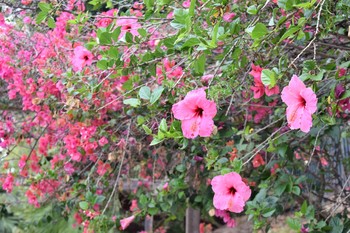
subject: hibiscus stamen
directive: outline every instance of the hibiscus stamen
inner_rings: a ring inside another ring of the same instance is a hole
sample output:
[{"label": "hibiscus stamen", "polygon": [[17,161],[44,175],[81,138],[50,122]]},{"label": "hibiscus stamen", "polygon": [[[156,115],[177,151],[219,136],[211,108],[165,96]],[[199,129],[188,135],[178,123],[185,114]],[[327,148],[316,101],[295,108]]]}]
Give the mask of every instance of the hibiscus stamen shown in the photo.
[{"label": "hibiscus stamen", "polygon": [[229,194],[234,195],[237,191],[234,187],[230,187],[229,190]]}]

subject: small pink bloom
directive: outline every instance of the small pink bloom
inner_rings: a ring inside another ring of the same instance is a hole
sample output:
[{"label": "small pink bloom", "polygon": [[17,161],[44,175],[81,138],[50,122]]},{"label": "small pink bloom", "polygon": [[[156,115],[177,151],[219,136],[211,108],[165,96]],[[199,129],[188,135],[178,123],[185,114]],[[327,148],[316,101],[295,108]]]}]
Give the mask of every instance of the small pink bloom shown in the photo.
[{"label": "small pink bloom", "polygon": [[338,76],[341,77],[342,77],[346,74],[347,70],[344,68],[339,68],[338,72]]},{"label": "small pink bloom", "polygon": [[127,218],[121,219],[120,221],[121,229],[124,230],[134,221],[135,217],[133,214],[132,216],[131,216]]},{"label": "small pink bloom", "polygon": [[183,2],[182,6],[185,8],[189,8],[190,6],[190,0],[187,0]]},{"label": "small pink bloom", "polygon": [[287,108],[286,112],[288,124],[291,129],[300,129],[301,131],[306,133],[309,132],[312,125],[312,114],[316,112],[317,108],[317,99],[316,95],[311,88],[307,88],[301,80],[295,75],[294,74],[289,84],[289,85],[283,88],[281,97],[283,102],[287,104]]},{"label": "small pink bloom", "polygon": [[249,199],[251,195],[251,191],[249,187],[242,180],[241,176],[238,173],[232,172],[227,174],[214,177],[211,182],[212,188],[215,194],[214,195],[213,203],[215,208],[221,210],[227,210],[231,212],[238,213],[242,212],[245,205],[245,202]]},{"label": "small pink bloom", "polygon": [[100,146],[102,147],[107,144],[108,144],[108,140],[104,137],[103,137],[98,141]]},{"label": "small pink bloom", "polygon": [[228,22],[232,22],[232,21],[236,14],[234,13],[226,12],[225,14],[224,12],[223,19],[224,21]]},{"label": "small pink bloom", "polygon": [[130,32],[132,35],[136,36],[140,35],[139,34],[137,30],[142,27],[141,26],[138,22],[138,19],[135,17],[129,17],[127,18],[123,17],[118,17],[120,18],[116,21],[116,25],[121,27],[121,32],[119,36],[119,39],[123,37],[126,33],[126,32]]},{"label": "small pink bloom", "polygon": [[24,5],[28,5],[32,3],[32,0],[21,0],[21,3]]},{"label": "small pink bloom", "polygon": [[214,123],[213,119],[217,112],[216,105],[214,101],[209,101],[206,97],[205,89],[201,88],[196,90],[190,91],[183,100],[173,105],[172,110],[173,114],[176,119],[181,120],[183,133],[186,138],[190,138],[192,139],[198,136],[205,137],[209,137],[214,129]]},{"label": "small pink bloom", "polygon": [[72,59],[73,69],[76,71],[81,71],[83,67],[87,66],[85,65],[90,65],[92,64],[93,54],[88,50],[82,46],[77,46],[74,50],[74,55]]},{"label": "small pink bloom", "polygon": [[252,161],[253,167],[256,168],[262,166],[260,165],[265,165],[265,161],[264,160],[260,154],[257,154]]},{"label": "small pink bloom", "polygon": [[323,157],[321,157],[320,160],[322,166],[324,167],[329,165],[328,161]]}]

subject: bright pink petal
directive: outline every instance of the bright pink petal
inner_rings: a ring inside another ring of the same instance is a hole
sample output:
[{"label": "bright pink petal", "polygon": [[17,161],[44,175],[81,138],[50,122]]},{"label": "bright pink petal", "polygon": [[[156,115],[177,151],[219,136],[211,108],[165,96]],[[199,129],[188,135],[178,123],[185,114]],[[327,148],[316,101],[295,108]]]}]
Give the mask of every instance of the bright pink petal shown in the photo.
[{"label": "bright pink petal", "polygon": [[262,86],[252,86],[250,89],[252,90],[254,94],[254,98],[257,99],[261,98],[264,94],[264,87]]},{"label": "bright pink petal", "polygon": [[211,134],[214,128],[214,123],[212,119],[213,118],[207,117],[203,117],[200,122],[199,135],[202,137],[209,137]]},{"label": "bright pink petal", "polygon": [[223,210],[227,210],[228,208],[228,198],[231,197],[226,195],[220,194],[215,194],[213,200],[213,204],[216,209]]},{"label": "bright pink petal", "polygon": [[300,130],[303,132],[307,133],[309,132],[311,127],[312,127],[312,117],[310,113],[305,109],[304,110],[301,116],[300,125]]},{"label": "bright pink petal", "polygon": [[183,120],[182,121],[182,125],[181,125],[184,137],[191,139],[192,139],[198,136],[200,128],[201,119],[198,117],[192,117],[194,118]]},{"label": "bright pink petal", "polygon": [[267,96],[270,96],[275,94],[279,94],[279,86],[275,85],[277,86],[272,87],[274,88],[265,87],[265,92]]},{"label": "bright pink petal", "polygon": [[290,105],[288,106],[286,111],[287,119],[289,126],[292,129],[299,129],[300,127],[300,123],[301,115],[302,113],[300,112],[302,108],[301,109],[299,104],[293,104],[295,105]]},{"label": "bright pink petal", "polygon": [[125,218],[120,220],[120,223],[122,230],[125,230],[131,223],[132,222],[134,221],[135,217],[133,214],[132,216],[131,216],[127,218]]},{"label": "bright pink petal", "polygon": [[198,99],[197,104],[202,110],[203,108],[203,117],[207,117],[214,118],[217,113],[217,110],[216,105],[214,101],[212,101],[205,99]]},{"label": "bright pink petal", "polygon": [[304,99],[306,103],[305,107],[311,115],[312,114],[317,111],[317,99],[316,95],[311,88],[307,88],[300,92],[300,94]]},{"label": "bright pink petal", "polygon": [[228,187],[226,185],[225,181],[225,177],[221,175],[218,175],[213,178],[211,182],[212,188],[214,192],[215,193],[222,194],[226,194],[227,192]]},{"label": "bright pink petal", "polygon": [[230,197],[227,201],[228,210],[235,213],[239,213],[242,212],[245,205],[245,203],[239,193],[234,194],[236,195],[230,196]]},{"label": "bright pink petal", "polygon": [[172,111],[174,115],[175,118],[179,120],[184,120],[193,118],[195,115],[195,107],[191,102],[186,100],[183,100],[177,103],[172,106]]}]

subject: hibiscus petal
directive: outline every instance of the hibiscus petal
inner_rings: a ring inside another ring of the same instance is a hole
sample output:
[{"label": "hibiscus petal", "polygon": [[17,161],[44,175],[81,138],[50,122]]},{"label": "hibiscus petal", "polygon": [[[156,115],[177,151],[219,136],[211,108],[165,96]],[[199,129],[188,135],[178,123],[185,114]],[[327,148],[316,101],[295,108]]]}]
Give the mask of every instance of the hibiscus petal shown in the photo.
[{"label": "hibiscus petal", "polygon": [[312,118],[311,113],[310,113],[305,109],[303,112],[302,117],[301,115],[300,130],[303,132],[307,133],[309,132],[311,127],[312,127]]},{"label": "hibiscus petal", "polygon": [[192,139],[198,136],[200,128],[201,118],[197,117],[192,117],[194,118],[183,120],[182,121],[182,125],[181,125],[183,133],[186,138]]},{"label": "hibiscus petal", "polygon": [[242,212],[245,205],[245,203],[239,193],[234,194],[236,195],[230,196],[227,200],[227,204],[228,208],[227,209],[232,212],[237,213],[238,213]]},{"label": "hibiscus petal", "polygon": [[218,194],[226,194],[228,190],[228,186],[227,188],[225,181],[225,177],[221,175],[217,175],[219,176],[215,176],[212,180],[211,183],[213,191]]},{"label": "hibiscus petal", "polygon": [[304,98],[305,102],[306,102],[305,107],[308,111],[311,114],[315,112],[316,112],[317,108],[317,99],[316,95],[311,88],[307,88],[299,93]]},{"label": "hibiscus petal", "polygon": [[296,104],[288,106],[286,112],[287,116],[287,120],[290,128],[293,129],[299,129],[300,127],[300,123],[301,117],[303,113],[303,108],[301,108],[299,104]]},{"label": "hibiscus petal", "polygon": [[217,194],[215,194],[213,200],[213,204],[215,208],[220,210],[224,210],[228,209],[228,199],[231,197],[227,195]]},{"label": "hibiscus petal", "polygon": [[177,103],[172,106],[172,111],[174,115],[175,118],[179,120],[184,120],[192,118],[195,116],[195,105],[193,105],[190,101],[184,100],[181,101]]},{"label": "hibiscus petal", "polygon": [[209,117],[202,117],[200,122],[199,131],[199,135],[202,137],[209,137],[211,134],[214,128],[214,124],[213,120]]}]

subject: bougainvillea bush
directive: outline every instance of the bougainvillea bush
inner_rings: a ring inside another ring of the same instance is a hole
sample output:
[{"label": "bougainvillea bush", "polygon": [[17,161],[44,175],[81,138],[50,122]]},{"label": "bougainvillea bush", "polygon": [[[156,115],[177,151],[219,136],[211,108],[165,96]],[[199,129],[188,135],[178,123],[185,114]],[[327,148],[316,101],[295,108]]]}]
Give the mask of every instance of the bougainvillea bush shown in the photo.
[{"label": "bougainvillea bush", "polygon": [[129,1],[95,0],[87,1],[24,0],[20,1],[1,1],[0,26],[0,145],[2,149],[0,182],[2,186],[0,232],[9,232],[13,229],[32,232],[184,232],[184,217],[188,208],[200,210],[200,232],[209,232],[221,225],[236,227],[235,218],[246,215],[254,230],[268,231],[271,221],[280,215],[288,215],[284,222],[293,232],[348,232],[350,225],[347,211],[350,201],[350,157],[348,148],[350,99],[349,84],[350,4],[349,0],[190,0],[182,1],[160,0]]}]

